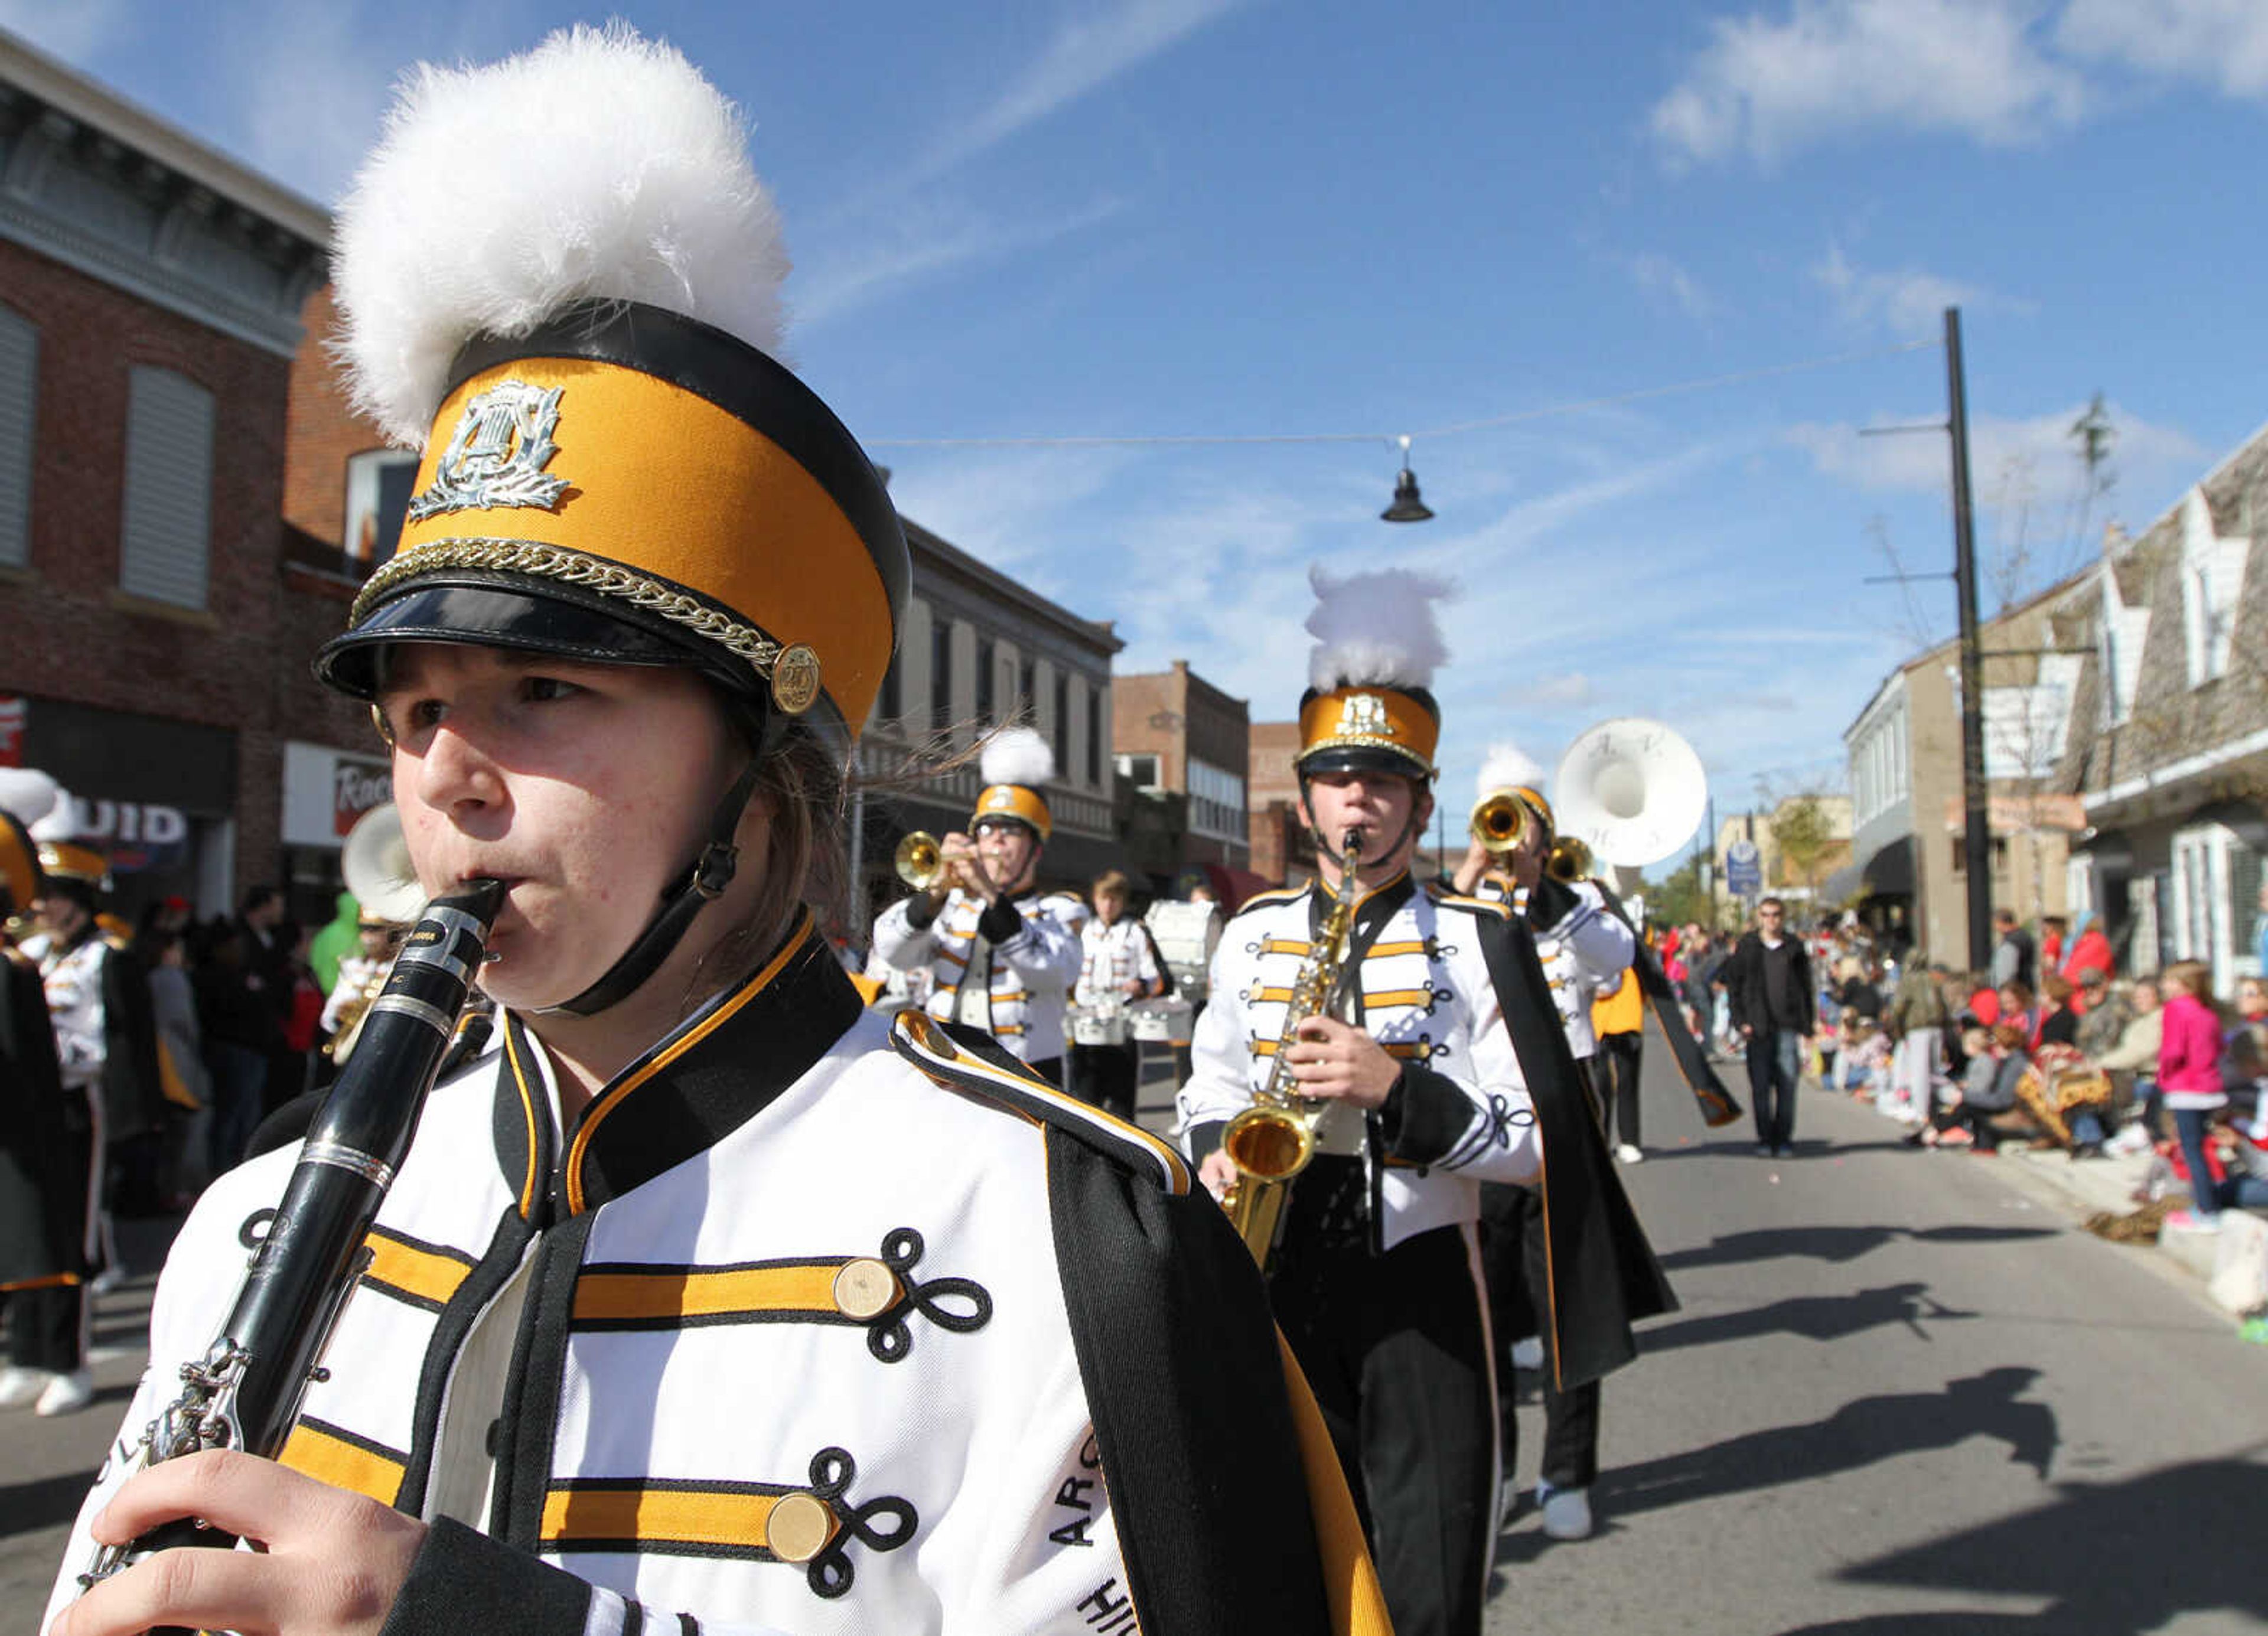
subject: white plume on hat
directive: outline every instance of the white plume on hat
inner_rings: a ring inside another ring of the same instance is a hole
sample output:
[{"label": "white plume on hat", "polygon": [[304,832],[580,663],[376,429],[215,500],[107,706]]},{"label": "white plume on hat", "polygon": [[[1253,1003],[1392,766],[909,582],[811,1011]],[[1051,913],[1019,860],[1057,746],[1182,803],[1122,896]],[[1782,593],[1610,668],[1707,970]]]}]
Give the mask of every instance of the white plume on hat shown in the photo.
[{"label": "white plume on hat", "polygon": [[1056,770],[1053,752],[1045,737],[1029,727],[1016,726],[1002,729],[986,741],[980,755],[980,771],[985,786],[1009,785],[1037,789],[1054,779]]},{"label": "white plume on hat", "polygon": [[0,768],[0,812],[4,812],[29,828],[40,823],[55,807],[62,793],[55,779],[44,772],[28,769]]},{"label": "white plume on hat", "polygon": [[554,33],[531,52],[492,64],[452,68],[422,63],[404,75],[383,134],[337,214],[334,264],[352,404],[404,446],[424,442],[458,350],[475,335],[522,336],[570,302],[591,297],[632,300],[696,318],[777,357],[782,321],[779,288],[790,267],[771,197],[750,166],[740,114],[680,53],[617,22],[600,30],[582,24]]},{"label": "white plume on hat", "polygon": [[1432,605],[1451,593],[1454,586],[1447,578],[1404,569],[1388,569],[1335,578],[1320,564],[1310,569],[1310,581],[1318,600],[1304,627],[1317,639],[1310,658],[1310,683],[1319,690],[1366,683],[1404,687],[1429,687],[1438,666],[1448,658]]},{"label": "white plume on hat", "polygon": [[35,841],[70,843],[77,837],[77,815],[73,799],[67,790],[56,784],[54,787],[52,805],[39,820],[27,823],[28,831]]},{"label": "white plume on hat", "polygon": [[1510,742],[1498,742],[1489,746],[1476,780],[1476,792],[1482,799],[1498,792],[1522,786],[1541,792],[1544,790],[1545,769],[1517,747]]}]

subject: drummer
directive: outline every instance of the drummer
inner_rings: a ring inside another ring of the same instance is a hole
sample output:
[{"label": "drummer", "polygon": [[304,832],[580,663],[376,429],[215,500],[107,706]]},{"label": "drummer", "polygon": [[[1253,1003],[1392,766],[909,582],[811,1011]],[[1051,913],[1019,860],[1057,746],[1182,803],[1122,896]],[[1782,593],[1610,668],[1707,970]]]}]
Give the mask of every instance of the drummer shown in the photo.
[{"label": "drummer", "polygon": [[1075,990],[1068,1087],[1074,1096],[1130,1123],[1135,1120],[1139,1048],[1129,1036],[1125,1008],[1130,1001],[1157,996],[1164,991],[1163,975],[1145,925],[1127,913],[1130,887],[1126,874],[1113,869],[1095,878],[1090,888],[1094,913],[1082,931],[1083,964]]}]

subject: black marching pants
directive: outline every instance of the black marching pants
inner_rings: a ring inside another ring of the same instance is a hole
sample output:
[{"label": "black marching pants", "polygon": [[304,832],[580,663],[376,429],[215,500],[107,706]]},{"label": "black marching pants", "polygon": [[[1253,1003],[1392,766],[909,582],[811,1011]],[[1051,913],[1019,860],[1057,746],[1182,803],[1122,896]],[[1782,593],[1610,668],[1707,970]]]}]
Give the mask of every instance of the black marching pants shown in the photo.
[{"label": "black marching pants", "polygon": [[1296,1238],[1296,1216],[1270,1284],[1276,1315],[1315,1394],[1364,1522],[1396,1636],[1478,1636],[1493,1537],[1491,1392],[1477,1270],[1470,1228],[1449,1226],[1424,1232],[1378,1256],[1357,1244],[1322,1249]]},{"label": "black marching pants", "polygon": [[69,1374],[81,1367],[85,1357],[85,1323],[86,1292],[84,1283],[11,1291],[0,1295],[7,1332],[7,1362],[23,1368]]},{"label": "black marching pants", "polygon": [[1555,1489],[1587,1488],[1596,1478],[1601,1384],[1594,1381],[1562,1393],[1554,1384],[1552,1343],[1543,1297],[1549,1286],[1543,1204],[1540,1191],[1528,1188],[1484,1183],[1482,1187],[1482,1239],[1498,1382],[1501,1461],[1506,1476],[1514,1473],[1517,1450],[1516,1391],[1509,1351],[1515,1341],[1530,1334],[1541,1336],[1546,1353],[1541,1389],[1545,1418],[1545,1434],[1539,1475]]},{"label": "black marching pants", "polygon": [[1643,1035],[1638,1032],[1605,1034],[1598,1037],[1599,1053],[1594,1061],[1594,1083],[1602,1079],[1600,1102],[1608,1144],[1618,1142],[1636,1146],[1642,1146],[1639,1116],[1639,1082]]},{"label": "black marching pants", "polygon": [[1139,1072],[1138,1045],[1129,1043],[1121,1045],[1072,1045],[1068,1049],[1069,1075],[1068,1094],[1131,1124],[1136,1119],[1136,1095]]}]

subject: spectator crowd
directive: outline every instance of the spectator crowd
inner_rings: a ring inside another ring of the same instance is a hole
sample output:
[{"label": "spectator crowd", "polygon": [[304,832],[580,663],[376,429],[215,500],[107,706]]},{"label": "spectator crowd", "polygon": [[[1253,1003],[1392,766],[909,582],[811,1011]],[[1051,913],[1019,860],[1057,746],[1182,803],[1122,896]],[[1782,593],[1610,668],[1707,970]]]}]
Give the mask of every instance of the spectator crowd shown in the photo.
[{"label": "spectator crowd", "polygon": [[[1991,1157],[2010,1141],[2063,1149],[2078,1163],[2114,1153],[2157,1152],[2169,1179],[2190,1192],[2191,1205],[2167,1218],[2172,1227],[2213,1231],[2224,1209],[2268,1206],[2268,979],[2243,976],[2225,1001],[2214,994],[2210,967],[2190,960],[2125,978],[2101,925],[2045,917],[2036,935],[2005,910],[1996,914],[1992,965],[1981,972],[1955,969],[1848,915],[1821,919],[1808,933],[1781,932],[1785,907],[1769,897],[1758,904],[1755,929],[1735,938],[1692,924],[1660,933],[1657,948],[1696,1035],[1724,1056],[1749,1058],[1761,1152],[1788,1153],[1793,1131],[1782,1084],[1808,1073],[1909,1126],[1908,1144]],[[1803,997],[1791,999],[1781,969],[1805,973]]]}]

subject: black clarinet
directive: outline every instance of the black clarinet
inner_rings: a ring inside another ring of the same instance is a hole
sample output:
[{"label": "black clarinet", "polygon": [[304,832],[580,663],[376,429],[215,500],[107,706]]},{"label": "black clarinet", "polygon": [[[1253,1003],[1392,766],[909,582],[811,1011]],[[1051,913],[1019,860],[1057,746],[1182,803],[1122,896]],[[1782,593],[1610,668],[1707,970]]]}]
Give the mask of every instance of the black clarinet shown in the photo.
[{"label": "black clarinet", "polygon": [[[273,1459],[294,1426],[308,1383],[324,1378],[320,1360],[343,1307],[371,1258],[366,1235],[414,1135],[423,1104],[451,1050],[506,888],[500,881],[479,881],[427,903],[399,954],[383,991],[370,1006],[359,1042],[313,1123],[281,1203],[251,1262],[225,1321],[202,1359],[180,1367],[181,1391],[144,1431],[130,1458],[137,1470],[205,1449],[232,1448]],[[79,1583],[89,1588],[155,1551],[183,1544],[231,1548],[235,1537],[192,1518],[163,1524],[125,1546],[102,1546]]]}]

